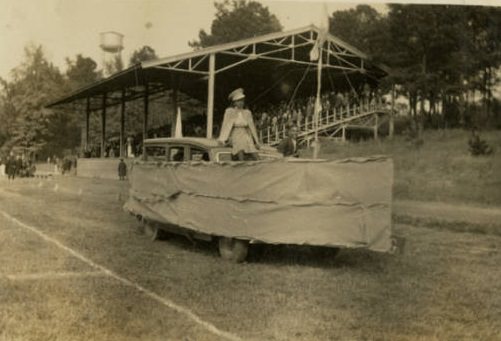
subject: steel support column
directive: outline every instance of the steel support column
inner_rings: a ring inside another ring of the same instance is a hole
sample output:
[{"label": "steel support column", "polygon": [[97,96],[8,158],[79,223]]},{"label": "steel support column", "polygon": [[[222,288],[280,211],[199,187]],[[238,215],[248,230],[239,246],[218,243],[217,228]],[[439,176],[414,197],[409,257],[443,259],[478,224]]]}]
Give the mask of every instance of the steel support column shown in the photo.
[{"label": "steel support column", "polygon": [[396,85],[392,84],[391,97],[391,108],[389,120],[389,138],[392,139],[394,134],[394,118],[395,98],[395,86]]},{"label": "steel support column", "polygon": [[213,121],[214,99],[215,73],[215,54],[211,52],[209,59],[209,70],[208,89],[207,112],[207,138],[212,138],[213,128]]},{"label": "steel support column", "polygon": [[107,95],[108,94],[104,93],[102,98],[102,102],[101,123],[101,158],[104,158],[106,155],[106,149],[105,151],[106,143],[106,113]]},{"label": "steel support column", "polygon": [[173,75],[171,79],[172,79],[172,93],[171,91],[172,106],[171,113],[172,111],[171,118],[171,124],[170,135],[172,138],[175,134],[176,124],[177,106],[178,106],[177,102],[178,82],[178,77],[177,75]]},{"label": "steel support column", "polygon": [[125,156],[125,119],[126,103],[125,99],[126,91],[125,89],[122,90],[121,101],[121,105],[120,126],[120,142],[119,140],[120,146],[120,158],[126,157]]},{"label": "steel support column", "polygon": [[85,129],[85,147],[84,151],[87,152],[89,151],[89,136],[90,116],[90,99],[88,96],[86,99],[86,110]]},{"label": "steel support column", "polygon": [[143,130],[142,151],[142,158],[145,159],[146,155],[146,148],[144,142],[144,140],[148,138],[147,134],[148,128],[148,124],[149,104],[149,86],[147,82],[145,85],[144,99],[144,103],[143,124]]}]

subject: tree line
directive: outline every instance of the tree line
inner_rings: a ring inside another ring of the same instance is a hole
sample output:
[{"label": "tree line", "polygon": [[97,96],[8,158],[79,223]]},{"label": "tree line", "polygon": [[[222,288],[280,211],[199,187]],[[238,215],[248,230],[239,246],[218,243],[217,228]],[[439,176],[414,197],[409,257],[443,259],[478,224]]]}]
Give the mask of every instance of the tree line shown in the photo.
[{"label": "tree line", "polygon": [[[387,13],[381,13],[368,5],[359,5],[352,9],[333,12],[329,18],[329,32],[370,55],[374,61],[389,66],[391,74],[381,82],[380,86],[388,92],[395,85],[395,94],[403,96],[409,100],[408,112],[410,116],[431,127],[464,127],[479,125],[501,128],[501,109],[499,100],[494,97],[495,90],[499,88],[499,73],[501,61],[501,7],[389,4]],[[193,41],[189,45],[199,48],[281,30],[282,26],[277,19],[268,9],[253,1],[237,0],[216,3],[216,17],[212,24],[210,34],[200,29],[198,41]]]},{"label": "tree line", "polygon": [[[393,84],[397,95],[403,96],[409,100],[408,112],[410,116],[432,127],[464,127],[479,125],[501,128],[501,116],[500,101],[493,95],[499,87],[499,74],[501,58],[501,8],[468,6],[389,4],[387,13],[381,13],[368,5],[360,5],[348,10],[338,11],[331,14],[329,20],[329,29],[331,33],[372,56],[374,61],[387,65],[393,71],[379,85],[390,92]],[[102,72],[91,58],[80,55],[66,59],[67,68],[64,74],[45,57],[42,46],[30,45],[25,48],[24,60],[11,73],[11,80],[0,79],[0,150],[6,151],[15,146],[46,152],[57,151],[78,146],[80,139],[81,118],[77,112],[69,112],[58,109],[48,110],[44,106],[56,99],[102,78]],[[236,0],[215,2],[216,13],[209,32],[201,29],[197,38],[187,44],[196,49],[259,35],[283,30],[281,23],[269,9],[256,1]],[[129,65],[157,57],[153,48],[146,46],[133,52]],[[120,71],[123,66],[121,59],[114,65],[107,65],[108,71]]]},{"label": "tree line", "polygon": [[[14,147],[29,151],[39,152],[43,155],[61,154],[63,150],[72,149],[80,145],[82,118],[77,110],[51,109],[44,108],[47,104],[78,89],[97,81],[103,78],[103,70],[99,70],[96,62],[91,58],[79,54],[73,58],[66,58],[66,72],[62,72],[48,60],[41,45],[30,44],[25,48],[23,61],[11,71],[9,80],[0,78],[0,137],[0,155],[5,154]],[[133,65],[142,61],[156,58],[155,50],[147,45],[133,52],[128,64]],[[121,71],[124,63],[118,59],[115,65],[104,65],[114,72]],[[99,129],[97,124],[92,128]]]},{"label": "tree line", "polygon": [[330,30],[333,34],[354,44],[371,55],[377,61],[387,65],[393,70],[383,85],[397,84],[398,93],[409,99],[409,115],[424,121],[430,126],[454,126],[465,127],[475,125],[491,125],[501,129],[501,115],[499,101],[495,99],[493,94],[499,83],[499,73],[501,58],[501,8],[473,6],[389,4],[387,13],[383,15],[367,5],[360,5],[353,9],[333,13],[330,19]]}]

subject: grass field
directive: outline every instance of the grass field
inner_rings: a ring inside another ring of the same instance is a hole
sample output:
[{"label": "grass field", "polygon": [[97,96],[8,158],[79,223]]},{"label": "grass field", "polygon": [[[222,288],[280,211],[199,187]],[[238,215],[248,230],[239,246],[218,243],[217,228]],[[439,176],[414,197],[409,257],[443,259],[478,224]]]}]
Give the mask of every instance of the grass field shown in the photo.
[{"label": "grass field", "polygon": [[[221,260],[213,243],[193,243],[179,236],[153,243],[138,231],[138,222],[121,209],[128,190],[125,182],[69,177],[56,177],[48,180],[19,179],[10,184],[0,178],[0,341],[79,340],[222,340],[221,335],[214,334],[204,325],[148,296],[142,288],[191,311],[200,319],[237,338],[254,340],[501,340],[499,318],[501,314],[501,236],[488,226],[459,225],[455,222],[438,223],[434,220],[398,219],[394,225],[394,235],[406,239],[405,253],[393,255],[357,250],[343,250],[337,255],[330,249],[265,245],[251,247],[247,264],[233,264]],[[376,143],[372,141],[346,145],[323,144],[321,156],[327,158],[384,154],[392,155],[395,163],[394,198],[494,206],[501,205],[501,180],[498,173],[501,165],[501,134],[490,132],[482,135],[498,152],[489,157],[472,158],[467,152],[468,133],[460,131],[427,131],[423,145],[418,150],[402,137]],[[102,267],[98,268],[22,226],[27,224]],[[119,281],[103,268],[128,281]],[[8,220],[2,212],[21,221]]]},{"label": "grass field", "polygon": [[[337,256],[323,249],[279,246],[252,247],[247,264],[232,264],[221,260],[213,243],[192,244],[184,238],[176,237],[163,241],[151,242],[137,232],[138,223],[121,210],[125,188],[121,182],[64,177],[45,181],[22,180],[10,185],[1,182],[0,203],[1,209],[119,275],[194,312],[198,317],[245,340],[500,340],[501,293],[501,237],[398,224],[394,228],[394,234],[407,239],[405,254],[389,255],[357,250],[344,250]],[[0,340],[216,340],[221,339],[188,319],[146,296],[141,292],[100,272],[30,232],[0,216],[0,255],[2,259],[0,282]],[[55,274],[83,274],[54,279]]]},{"label": "grass field", "polygon": [[424,143],[418,148],[411,143],[403,136],[396,136],[393,141],[386,139],[376,142],[372,140],[356,143],[342,144],[325,141],[322,145],[320,157],[329,159],[377,154],[383,154],[393,156],[395,168],[394,198],[428,201],[441,201],[453,203],[471,203],[494,206],[501,206],[501,131],[490,131],[482,133],[481,137],[487,141],[495,150],[494,155],[475,157],[469,155],[467,142],[469,137],[469,132],[461,130],[428,130],[424,132]]}]

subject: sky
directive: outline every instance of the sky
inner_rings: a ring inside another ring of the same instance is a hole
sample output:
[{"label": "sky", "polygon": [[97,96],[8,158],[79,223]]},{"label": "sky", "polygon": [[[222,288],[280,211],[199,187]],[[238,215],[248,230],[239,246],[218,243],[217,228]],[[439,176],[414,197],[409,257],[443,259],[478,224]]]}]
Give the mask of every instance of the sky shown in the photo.
[{"label": "sky", "polygon": [[[159,57],[192,51],[187,42],[196,39],[201,28],[210,33],[210,26],[215,14],[215,10],[212,0],[35,0],[0,0],[0,77],[9,79],[10,70],[19,65],[23,58],[25,45],[32,44],[42,45],[47,58],[64,72],[67,57],[74,59],[77,54],[93,58],[100,66],[104,56],[99,46],[100,32],[115,31],[124,35],[124,47],[122,57],[126,66],[133,51],[145,45],[153,47]],[[316,1],[262,0],[261,3],[277,16],[286,31],[311,24],[320,25],[323,16],[337,10],[345,10],[356,6],[357,2],[343,2],[330,0],[326,4]],[[369,4],[381,12],[386,12],[386,5],[380,1],[368,0]],[[464,3],[465,0],[444,0],[448,2]],[[490,0],[467,0],[471,1],[492,1]],[[495,3],[500,0],[491,0]]]}]

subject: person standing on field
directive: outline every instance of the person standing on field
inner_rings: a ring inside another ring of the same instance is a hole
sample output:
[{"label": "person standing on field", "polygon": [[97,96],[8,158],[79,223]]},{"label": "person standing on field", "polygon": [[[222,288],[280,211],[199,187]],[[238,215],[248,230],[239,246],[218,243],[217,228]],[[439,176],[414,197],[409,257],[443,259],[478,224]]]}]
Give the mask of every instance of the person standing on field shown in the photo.
[{"label": "person standing on field", "polygon": [[123,159],[122,157],[118,165],[118,170],[119,180],[125,180],[125,178],[127,174],[127,166]]},{"label": "person standing on field", "polygon": [[8,178],[9,181],[14,180],[17,169],[17,163],[15,158],[13,152],[11,152],[6,162],[6,171]]}]

